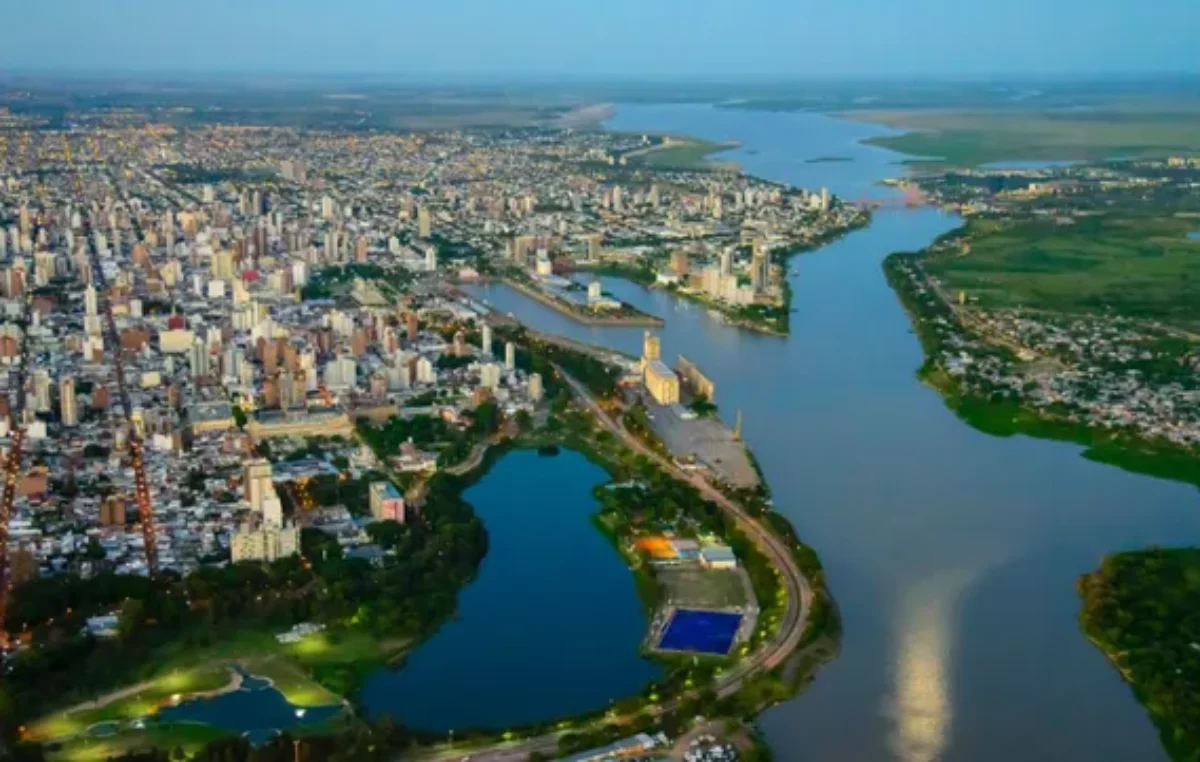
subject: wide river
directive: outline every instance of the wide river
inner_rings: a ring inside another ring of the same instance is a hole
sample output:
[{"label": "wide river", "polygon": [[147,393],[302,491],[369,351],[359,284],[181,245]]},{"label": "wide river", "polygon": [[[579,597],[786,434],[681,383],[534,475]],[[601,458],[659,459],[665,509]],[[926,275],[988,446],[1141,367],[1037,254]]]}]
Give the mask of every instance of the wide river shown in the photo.
[{"label": "wide river", "polygon": [[[792,261],[789,276],[795,297],[790,338],[768,338],[725,326],[688,303],[617,280],[605,284],[620,297],[666,319],[661,343],[669,361],[684,353],[717,382],[716,400],[727,420],[742,410],[746,440],[761,462],[778,507],[821,555],[844,620],[843,651],[804,695],[766,712],[761,722],[778,759],[823,762],[960,760],[972,762],[1139,762],[1164,760],[1155,731],[1127,686],[1078,630],[1075,579],[1115,550],[1200,542],[1200,501],[1195,488],[1131,474],[1085,460],[1076,446],[1021,437],[993,438],[963,424],[914,375],[923,355],[906,316],[884,278],[879,263],[892,251],[920,249],[959,221],[937,210],[880,211],[871,227]],[[886,129],[813,114],[726,110],[696,105],[622,106],[607,126],[618,130],[679,133],[743,144],[727,155],[757,176],[812,188],[824,185],[850,199],[887,193],[875,182],[901,173],[897,154],[857,143]],[[583,327],[500,286],[477,292],[536,328],[634,352],[640,351],[640,330]],[[552,694],[566,687],[524,680],[513,691]],[[820,156],[850,156],[851,162],[805,163]]]}]

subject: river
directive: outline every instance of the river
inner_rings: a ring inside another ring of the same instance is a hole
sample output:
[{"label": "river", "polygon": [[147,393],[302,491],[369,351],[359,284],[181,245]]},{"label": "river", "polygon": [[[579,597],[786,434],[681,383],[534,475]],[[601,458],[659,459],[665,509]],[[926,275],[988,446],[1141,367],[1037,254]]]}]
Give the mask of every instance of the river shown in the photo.
[{"label": "river", "polygon": [[[1111,551],[1200,542],[1200,500],[1194,488],[1091,463],[1073,445],[1025,438],[988,437],[961,422],[914,376],[923,351],[879,266],[887,253],[921,248],[959,222],[938,210],[882,210],[871,226],[791,262],[795,314],[789,339],[765,337],[723,325],[695,306],[621,280],[606,280],[607,290],[666,321],[660,335],[667,360],[684,353],[716,381],[716,400],[728,421],[741,409],[746,439],[761,463],[778,507],[821,555],[844,620],[843,651],[804,695],[766,712],[761,722],[777,759],[810,762],[897,760],[1124,762],[1164,760],[1154,728],[1126,685],[1079,631],[1074,581]],[[850,200],[890,193],[875,182],[901,173],[899,155],[857,142],[891,130],[810,113],[780,113],[674,105],[620,107],[607,127],[626,131],[671,132],[742,144],[723,155],[761,177],[808,187],[827,186]],[[500,285],[475,292],[536,328],[637,353],[641,330],[584,327]],[[805,163],[807,158],[849,156],[850,162]]]}]

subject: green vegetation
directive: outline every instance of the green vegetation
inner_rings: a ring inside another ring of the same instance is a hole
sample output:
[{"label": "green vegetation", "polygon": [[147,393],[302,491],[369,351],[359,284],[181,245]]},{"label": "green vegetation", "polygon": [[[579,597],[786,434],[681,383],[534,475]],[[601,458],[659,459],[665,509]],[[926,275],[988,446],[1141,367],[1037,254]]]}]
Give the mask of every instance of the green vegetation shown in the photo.
[{"label": "green vegetation", "polygon": [[1097,571],[1082,576],[1077,585],[1084,604],[1079,617],[1084,631],[1118,669],[1149,712],[1172,759],[1181,762],[1200,761],[1200,707],[1194,699],[1200,690],[1200,581],[1200,548],[1172,550],[1156,549],[1108,556]]},{"label": "green vegetation", "polygon": [[[279,652],[270,637],[299,621],[325,622],[335,643],[345,633],[364,632],[376,640],[416,639],[435,628],[453,612],[458,589],[473,577],[486,548],[486,532],[460,495],[461,481],[441,473],[429,481],[421,522],[411,522],[375,539],[389,552],[382,567],[344,558],[337,540],[316,530],[303,531],[303,555],[267,564],[244,563],[223,568],[204,567],[182,580],[169,575],[151,581],[143,577],[102,574],[88,579],[66,576],[31,581],[17,590],[8,620],[11,633],[28,629],[41,647],[22,652],[7,677],[6,688],[21,699],[15,711],[0,718],[0,730],[8,731],[64,704],[89,700],[112,689],[158,676],[163,670],[190,666],[218,652],[238,658],[252,658]],[[347,694],[372,663],[312,665],[321,683],[337,694]],[[79,634],[86,616],[119,610],[120,638],[100,641]],[[247,650],[224,651],[232,643],[240,643]]]},{"label": "green vegetation", "polygon": [[307,282],[301,289],[301,299],[306,300],[329,299],[341,294],[357,278],[372,280],[387,286],[383,291],[410,283],[413,277],[411,273],[403,268],[395,267],[387,269],[373,264],[355,264],[325,267],[310,274]]},{"label": "green vegetation", "polygon": [[731,144],[689,138],[685,140],[673,139],[671,145],[663,145],[626,155],[627,163],[638,164],[654,169],[695,170],[709,170],[725,168],[727,165],[710,160],[713,154],[728,150],[735,146]]},{"label": "green vegetation", "polygon": [[[1095,428],[1057,414],[1053,408],[1036,409],[1023,405],[1007,390],[997,390],[987,395],[965,391],[934,359],[948,349],[939,324],[955,320],[944,301],[929,291],[918,293],[905,271],[906,261],[917,255],[898,253],[886,258],[883,266],[888,280],[911,317],[926,358],[916,375],[940,393],[947,405],[965,422],[977,429],[994,436],[1022,435],[1077,443],[1084,447],[1083,457],[1133,472],[1200,485],[1200,458],[1194,453],[1168,441],[1147,439],[1120,428]],[[1012,360],[1010,353],[1003,347],[991,347],[988,351],[978,350],[980,357],[989,353]]]},{"label": "green vegetation", "polygon": [[1126,208],[1116,212],[1073,218],[1068,223],[1040,217],[1014,219],[972,218],[958,236],[971,247],[966,255],[926,259],[925,269],[955,291],[961,289],[982,308],[1022,307],[1061,313],[1104,313],[1189,326],[1200,325],[1200,244],[1187,240],[1187,233],[1195,229],[1197,221],[1149,211],[1141,213]]},{"label": "green vegetation", "polygon": [[850,118],[913,130],[898,136],[872,138],[866,142],[919,157],[913,161],[931,160],[941,165],[972,166],[992,162],[1024,160],[1103,160],[1116,157],[1143,158],[1200,152],[1200,132],[1195,127],[1200,110],[1193,102],[1175,108],[1163,103],[1152,108],[1102,107],[1091,110],[1068,109],[1054,110],[983,109],[975,110],[935,109],[848,112]]}]

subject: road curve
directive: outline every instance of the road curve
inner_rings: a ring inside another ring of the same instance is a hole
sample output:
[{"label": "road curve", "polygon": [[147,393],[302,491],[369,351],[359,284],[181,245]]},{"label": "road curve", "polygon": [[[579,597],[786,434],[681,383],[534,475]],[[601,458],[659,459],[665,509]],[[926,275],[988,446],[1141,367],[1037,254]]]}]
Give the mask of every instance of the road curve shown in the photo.
[{"label": "road curve", "polygon": [[[799,646],[805,631],[814,596],[811,585],[798,567],[790,547],[737,503],[719,491],[698,474],[689,474],[664,457],[653,451],[608,416],[583,385],[556,365],[556,369],[603,426],[636,452],[647,457],[673,476],[693,485],[699,492],[733,517],[739,527],[768,558],[778,571],[787,594],[785,607],[778,631],[769,641],[719,678],[713,686],[718,697],[725,697],[736,693],[750,674],[760,669],[771,670],[783,663]],[[534,753],[554,755],[561,733],[550,734],[484,748],[443,750],[424,758],[433,762],[469,758],[474,762],[519,762]],[[670,712],[682,702],[679,697],[664,702],[659,712]]]}]

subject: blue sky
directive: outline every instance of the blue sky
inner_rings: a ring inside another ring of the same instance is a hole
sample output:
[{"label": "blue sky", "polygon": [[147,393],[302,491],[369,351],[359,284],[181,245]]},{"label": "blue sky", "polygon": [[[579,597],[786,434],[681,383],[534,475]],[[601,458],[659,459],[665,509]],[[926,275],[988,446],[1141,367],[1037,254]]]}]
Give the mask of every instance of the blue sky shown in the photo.
[{"label": "blue sky", "polygon": [[0,70],[70,70],[166,72],[383,73],[417,78],[440,75],[729,76],[792,77],[1200,72],[1200,0],[733,0],[313,0],[4,0]]}]

